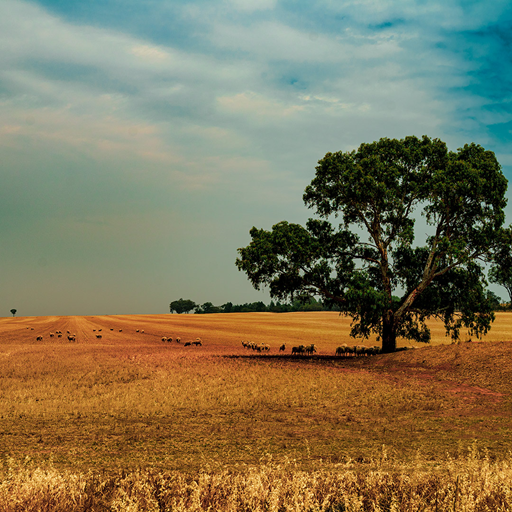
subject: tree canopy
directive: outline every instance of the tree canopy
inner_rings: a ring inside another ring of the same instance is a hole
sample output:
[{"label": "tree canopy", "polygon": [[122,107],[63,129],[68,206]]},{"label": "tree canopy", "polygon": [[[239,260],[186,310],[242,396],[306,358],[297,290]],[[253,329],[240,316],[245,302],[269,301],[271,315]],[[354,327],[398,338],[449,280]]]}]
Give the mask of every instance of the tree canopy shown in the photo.
[{"label": "tree canopy", "polygon": [[188,313],[198,306],[194,301],[186,299],[181,298],[177,300],[170,303],[170,311],[171,313],[175,312],[179,314]]},{"label": "tree canopy", "polygon": [[410,137],[401,140],[384,138],[372,143],[361,144],[357,151],[328,153],[318,163],[315,176],[303,195],[305,205],[316,212],[317,218],[309,219],[305,227],[284,221],[278,223],[269,231],[254,227],[249,231],[253,241],[246,247],[238,249],[237,267],[246,273],[254,288],[268,286],[273,298],[322,296],[324,302],[353,318],[351,336],[365,338],[375,333],[382,341],[383,352],[395,351],[397,337],[424,342],[430,341],[430,332],[425,322],[430,317],[442,318],[448,334],[457,340],[463,327],[477,337],[487,332],[494,317],[492,305],[485,288],[484,264],[503,247],[506,231],[503,227],[507,181],[494,154],[473,142],[454,152],[448,150],[445,143],[438,139]]},{"label": "tree canopy", "polygon": [[17,311],[16,309],[11,309],[10,312],[13,316],[14,317]]}]

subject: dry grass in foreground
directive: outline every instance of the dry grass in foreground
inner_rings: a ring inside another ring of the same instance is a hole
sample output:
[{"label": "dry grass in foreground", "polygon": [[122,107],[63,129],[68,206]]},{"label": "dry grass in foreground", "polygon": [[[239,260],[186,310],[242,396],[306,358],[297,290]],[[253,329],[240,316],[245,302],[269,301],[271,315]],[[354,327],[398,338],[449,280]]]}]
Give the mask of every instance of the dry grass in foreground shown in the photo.
[{"label": "dry grass in foreground", "polygon": [[35,468],[30,465],[11,465],[6,476],[0,484],[0,511],[5,512],[25,511],[80,512],[110,511],[135,512],[199,512],[203,511],[292,512],[312,511],[339,512],[407,512],[411,511],[434,512],[442,511],[459,512],[503,512],[512,510],[512,458],[495,463],[473,451],[464,456],[447,462],[442,466],[426,471],[421,467],[404,466],[383,456],[367,469],[353,467],[349,464],[303,472],[291,463],[265,463],[242,472],[222,471],[202,471],[194,476],[178,472],[161,472],[145,470],[108,476],[78,473],[70,471],[60,472],[50,467],[45,469]]}]

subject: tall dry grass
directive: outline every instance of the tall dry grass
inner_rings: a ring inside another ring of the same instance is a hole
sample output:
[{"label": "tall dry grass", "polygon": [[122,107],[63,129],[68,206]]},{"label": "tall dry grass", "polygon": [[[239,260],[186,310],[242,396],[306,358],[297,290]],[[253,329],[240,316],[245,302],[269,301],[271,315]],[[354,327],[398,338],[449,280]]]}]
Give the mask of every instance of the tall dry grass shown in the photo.
[{"label": "tall dry grass", "polygon": [[300,512],[304,511],[345,512],[442,512],[503,512],[512,510],[512,457],[496,462],[472,449],[467,454],[426,471],[423,465],[404,465],[386,457],[385,452],[365,469],[349,463],[330,467],[319,466],[316,470],[306,472],[299,469],[290,461],[279,464],[268,461],[242,472],[226,471],[204,471],[194,474],[145,470],[106,476],[92,473],[82,474],[71,471],[59,471],[50,466],[43,469],[26,462],[21,464],[10,461],[5,475],[0,482],[0,512],[27,511],[80,512],[90,511],[143,512],[200,512],[204,511],[249,512]]}]

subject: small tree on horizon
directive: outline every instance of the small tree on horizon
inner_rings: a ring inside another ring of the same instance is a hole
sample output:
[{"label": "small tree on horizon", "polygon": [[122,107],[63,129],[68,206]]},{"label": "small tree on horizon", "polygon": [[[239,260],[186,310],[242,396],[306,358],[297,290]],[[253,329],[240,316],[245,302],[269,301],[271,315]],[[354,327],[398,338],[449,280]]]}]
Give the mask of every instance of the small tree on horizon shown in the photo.
[{"label": "small tree on horizon", "polygon": [[194,301],[180,298],[179,300],[174,301],[170,303],[170,312],[173,313],[174,311],[179,314],[186,313],[193,310],[198,305]]},{"label": "small tree on horizon", "polygon": [[11,309],[10,311],[13,316],[14,317],[17,311],[16,309]]}]

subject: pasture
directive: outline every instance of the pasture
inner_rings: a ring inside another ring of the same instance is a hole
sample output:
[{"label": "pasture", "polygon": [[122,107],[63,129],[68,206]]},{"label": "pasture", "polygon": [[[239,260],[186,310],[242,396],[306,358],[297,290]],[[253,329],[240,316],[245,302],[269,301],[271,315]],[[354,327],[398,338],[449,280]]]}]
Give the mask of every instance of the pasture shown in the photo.
[{"label": "pasture", "polygon": [[[42,470],[56,482],[60,475],[78,475],[91,483],[139,474],[140,481],[167,471],[187,482],[184,490],[199,473],[226,482],[241,474],[260,474],[260,483],[272,474],[322,478],[349,471],[389,471],[394,479],[403,468],[426,474],[447,471],[455,478],[454,468],[480,468],[497,463],[505,473],[511,460],[512,314],[500,312],[486,340],[450,344],[440,324],[432,323],[433,343],[397,353],[370,357],[334,357],[337,345],[357,343],[348,336],[349,320],[332,312],[275,314],[164,315],[0,318],[0,450],[4,486]],[[291,346],[314,343],[318,350],[313,356],[291,356]],[[269,344],[270,350],[262,354],[243,348],[241,340]],[[199,337],[203,346],[184,346]],[[67,331],[76,335],[76,341],[67,340]],[[48,334],[62,331],[62,338]],[[193,510],[189,502],[182,510]],[[285,353],[277,349],[286,343]]]}]

